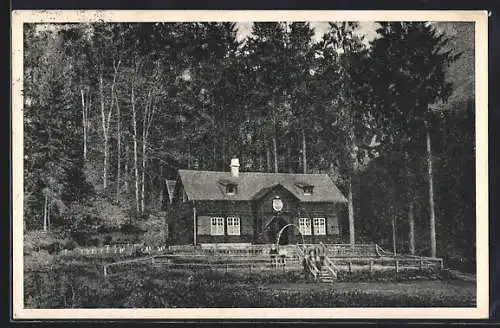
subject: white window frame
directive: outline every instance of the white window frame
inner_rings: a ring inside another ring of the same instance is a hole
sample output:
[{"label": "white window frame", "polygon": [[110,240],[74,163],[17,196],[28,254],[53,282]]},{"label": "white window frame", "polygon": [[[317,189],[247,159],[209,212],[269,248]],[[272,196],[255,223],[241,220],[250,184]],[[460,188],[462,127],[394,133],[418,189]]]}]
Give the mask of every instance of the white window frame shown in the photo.
[{"label": "white window frame", "polygon": [[316,217],[318,218],[313,218],[313,229],[314,235],[326,235],[326,218],[322,217]]},{"label": "white window frame", "polygon": [[224,227],[224,217],[211,217],[210,220],[210,235],[215,236],[223,235],[225,234]]},{"label": "white window frame", "polygon": [[239,217],[231,216],[233,217],[227,217],[227,235],[241,235],[241,221]]},{"label": "white window frame", "polygon": [[309,218],[299,218],[299,229],[302,235],[310,235],[312,234],[312,230],[311,219]]}]

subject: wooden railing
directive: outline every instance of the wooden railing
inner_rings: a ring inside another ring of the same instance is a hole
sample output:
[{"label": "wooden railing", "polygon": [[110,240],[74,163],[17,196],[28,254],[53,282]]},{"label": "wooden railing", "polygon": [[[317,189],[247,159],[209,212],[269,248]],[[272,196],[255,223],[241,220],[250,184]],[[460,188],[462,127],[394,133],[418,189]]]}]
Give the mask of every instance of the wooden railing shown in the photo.
[{"label": "wooden railing", "polygon": [[125,269],[138,264],[148,263],[159,266],[164,265],[168,267],[168,270],[176,269],[185,270],[224,270],[227,272],[230,270],[249,270],[250,273],[253,270],[270,270],[274,271],[278,270],[283,271],[292,270],[296,270],[300,268],[300,260],[296,258],[280,258],[276,257],[272,259],[268,256],[251,257],[239,255],[235,255],[230,257],[208,257],[200,254],[186,255],[177,255],[167,254],[161,255],[151,256],[103,264],[103,269],[104,277],[113,274],[112,269],[120,267]]},{"label": "wooden railing", "polygon": [[331,273],[334,279],[338,278],[337,277],[338,268],[336,266],[331,260],[328,256],[324,256],[324,262],[328,269]]},{"label": "wooden railing", "polygon": [[349,244],[301,244],[302,247],[307,250],[317,250],[317,252],[321,253],[333,258],[337,257],[360,256],[369,257],[369,256],[374,257],[378,256],[376,250],[376,244],[357,244],[353,245]]},{"label": "wooden railing", "polygon": [[[296,251],[296,257],[281,257],[277,256],[273,259],[268,255],[258,255],[238,254],[214,256],[207,256],[203,254],[162,254],[102,264],[105,277],[116,270],[123,272],[128,268],[132,268],[143,263],[149,263],[158,266],[166,266],[169,270],[226,270],[247,270],[251,273],[253,269],[258,271],[267,270],[302,270],[302,261],[306,256],[304,245],[298,245]],[[324,264],[331,273],[333,277],[337,278],[339,271],[367,270],[371,272],[375,270],[394,270],[398,272],[404,269],[411,269],[444,268],[442,259],[419,257],[389,257],[367,258],[355,257],[333,258],[325,255]],[[313,262],[309,262],[308,269],[315,281],[320,277],[320,271]]]},{"label": "wooden railing", "polygon": [[443,269],[443,263],[442,259],[421,257],[408,258],[392,257],[382,257],[378,258],[330,258],[331,262],[337,267],[337,271],[352,271],[354,267],[369,267],[370,272],[374,270],[375,266],[380,266],[386,269],[394,268],[397,273],[402,269],[419,269],[421,270],[430,268],[437,269]]},{"label": "wooden railing", "polygon": [[135,254],[138,250],[144,253],[154,254],[157,253],[162,253],[166,251],[166,246],[159,246],[153,247],[149,246],[145,246],[142,244],[124,244],[122,245],[107,245],[96,247],[81,247],[70,250],[66,249],[59,251],[58,255],[63,256],[73,256],[96,257],[107,257],[115,255],[121,255],[126,256]]}]

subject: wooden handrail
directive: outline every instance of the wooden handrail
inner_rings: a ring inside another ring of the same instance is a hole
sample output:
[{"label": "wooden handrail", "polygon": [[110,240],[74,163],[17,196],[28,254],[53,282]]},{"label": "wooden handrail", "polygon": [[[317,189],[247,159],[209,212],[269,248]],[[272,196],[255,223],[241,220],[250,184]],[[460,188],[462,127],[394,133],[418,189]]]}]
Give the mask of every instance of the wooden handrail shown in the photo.
[{"label": "wooden handrail", "polygon": [[324,256],[324,260],[327,265],[327,267],[332,274],[335,280],[337,277],[337,273],[338,269],[328,256]]},{"label": "wooden handrail", "polygon": [[318,276],[318,275],[320,272],[319,270],[312,261],[309,261],[309,265],[308,266],[310,270],[310,271],[313,275],[314,276],[314,280],[317,280]]}]

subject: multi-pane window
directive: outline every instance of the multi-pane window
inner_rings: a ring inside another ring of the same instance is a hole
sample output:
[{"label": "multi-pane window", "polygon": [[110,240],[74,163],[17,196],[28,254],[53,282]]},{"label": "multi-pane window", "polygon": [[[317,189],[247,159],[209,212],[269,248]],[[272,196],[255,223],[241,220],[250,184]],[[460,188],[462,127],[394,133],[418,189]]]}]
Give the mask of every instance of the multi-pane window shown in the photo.
[{"label": "multi-pane window", "polygon": [[224,235],[224,218],[222,217],[212,217],[211,220],[211,235]]},{"label": "multi-pane window", "polygon": [[240,218],[238,217],[227,217],[227,235],[240,235]]},{"label": "multi-pane window", "polygon": [[299,218],[299,229],[302,235],[311,235],[311,220],[308,218]]},{"label": "multi-pane window", "polygon": [[315,218],[314,217],[313,222],[314,235],[326,235],[326,222],[325,218]]}]

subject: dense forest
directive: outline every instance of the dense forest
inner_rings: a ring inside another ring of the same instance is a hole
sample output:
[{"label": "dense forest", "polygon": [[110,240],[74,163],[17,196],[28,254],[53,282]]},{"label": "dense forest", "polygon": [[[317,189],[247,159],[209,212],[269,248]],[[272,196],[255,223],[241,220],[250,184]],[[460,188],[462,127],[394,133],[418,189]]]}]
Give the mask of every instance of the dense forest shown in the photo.
[{"label": "dense forest", "polygon": [[356,233],[349,237],[357,242],[375,242],[395,248],[400,252],[474,260],[475,250],[474,25],[466,23],[379,23],[376,38],[366,43],[355,22],[330,23],[322,38],[315,42],[313,28],[305,22],[254,23],[250,34],[242,40],[237,38],[237,24],[228,22],[213,23],[107,23],[46,25],[24,24],[24,222],[26,230],[86,231],[98,225],[115,225],[144,221],[161,209],[165,180],[174,178],[176,168],[227,170],[231,156],[239,157],[243,171],[315,173],[327,172],[348,198],[345,229],[354,224]]}]

